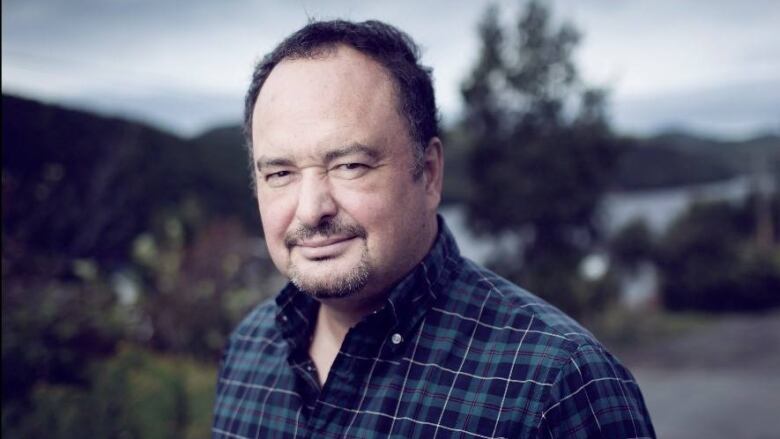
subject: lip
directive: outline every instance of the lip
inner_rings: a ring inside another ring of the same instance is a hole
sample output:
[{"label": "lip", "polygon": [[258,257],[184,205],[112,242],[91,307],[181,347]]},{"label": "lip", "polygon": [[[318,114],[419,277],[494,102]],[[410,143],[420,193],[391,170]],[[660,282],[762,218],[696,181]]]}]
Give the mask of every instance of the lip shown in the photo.
[{"label": "lip", "polygon": [[349,236],[335,236],[324,238],[299,241],[295,244],[301,247],[314,248],[325,247],[331,245],[354,238],[355,237]]},{"label": "lip", "polygon": [[343,253],[349,246],[356,237],[352,236],[335,236],[333,237],[300,241],[296,244],[302,256],[308,259],[318,259],[335,257]]}]

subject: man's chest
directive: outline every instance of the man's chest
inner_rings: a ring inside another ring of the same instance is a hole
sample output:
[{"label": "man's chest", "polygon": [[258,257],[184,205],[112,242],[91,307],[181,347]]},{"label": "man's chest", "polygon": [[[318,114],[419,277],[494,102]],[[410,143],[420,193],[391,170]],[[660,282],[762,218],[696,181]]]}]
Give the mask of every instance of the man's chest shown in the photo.
[{"label": "man's chest", "polygon": [[542,397],[551,378],[548,371],[523,361],[518,350],[479,336],[478,329],[444,332],[424,321],[407,339],[393,343],[393,333],[371,349],[342,349],[334,359],[326,384],[320,389],[313,363],[307,357],[296,361],[288,358],[282,342],[247,350],[232,360],[235,367],[225,369],[220,379],[215,424],[215,437],[223,431],[224,437],[399,437],[499,437],[531,431],[538,424]]}]

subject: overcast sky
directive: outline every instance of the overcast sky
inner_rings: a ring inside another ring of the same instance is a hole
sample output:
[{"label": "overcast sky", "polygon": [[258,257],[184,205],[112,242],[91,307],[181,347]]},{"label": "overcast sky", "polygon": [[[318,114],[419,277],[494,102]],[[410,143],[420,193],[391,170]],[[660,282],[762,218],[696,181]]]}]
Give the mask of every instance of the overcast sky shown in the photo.
[{"label": "overcast sky", "polygon": [[[179,1],[147,0],[2,0],[2,91],[141,119],[183,135],[192,135],[218,124],[239,122],[243,98],[254,62],[283,38],[306,23],[309,17],[360,20],[374,18],[393,23],[410,34],[423,48],[423,62],[433,67],[438,100],[445,122],[456,119],[461,106],[459,86],[477,55],[476,26],[488,2],[475,0],[395,1],[295,1],[199,0]],[[675,127],[736,139],[760,132],[780,133],[780,0],[557,0],[551,1],[556,19],[570,21],[585,35],[576,56],[586,82],[611,89],[611,114],[617,129],[625,133],[643,134]],[[520,1],[500,1],[507,21],[513,20]]]}]

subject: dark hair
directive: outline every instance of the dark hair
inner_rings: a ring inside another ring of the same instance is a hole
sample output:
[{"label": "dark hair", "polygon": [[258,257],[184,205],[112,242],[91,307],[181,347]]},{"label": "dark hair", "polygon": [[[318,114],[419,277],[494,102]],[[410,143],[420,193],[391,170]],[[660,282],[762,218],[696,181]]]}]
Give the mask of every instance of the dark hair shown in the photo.
[{"label": "dark hair", "polygon": [[244,131],[251,158],[252,150],[252,137],[251,130],[253,110],[261,88],[275,66],[285,59],[311,58],[323,54],[341,44],[350,46],[384,66],[394,79],[398,94],[399,112],[408,122],[410,136],[417,145],[415,149],[415,168],[413,172],[416,177],[421,171],[423,152],[432,137],[438,136],[438,121],[430,69],[419,64],[419,49],[412,39],[405,33],[390,25],[374,20],[357,23],[341,20],[311,22],[287,38],[257,64],[245,100]]}]

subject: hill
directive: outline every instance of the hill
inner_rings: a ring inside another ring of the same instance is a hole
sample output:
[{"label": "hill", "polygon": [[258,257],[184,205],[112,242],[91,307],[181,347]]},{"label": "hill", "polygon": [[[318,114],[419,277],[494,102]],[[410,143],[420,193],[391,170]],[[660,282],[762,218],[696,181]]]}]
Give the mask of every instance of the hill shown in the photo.
[{"label": "hill", "polygon": [[780,135],[765,135],[741,141],[725,141],[696,136],[682,132],[670,132],[643,139],[627,139],[627,147],[620,161],[616,184],[619,189],[632,190],[679,186],[716,181],[756,172],[780,172]]},{"label": "hill", "polygon": [[240,144],[211,142],[209,136],[193,139],[183,139],[136,122],[99,116],[85,112],[37,102],[4,94],[2,98],[3,194],[2,200],[4,251],[20,245],[35,252],[59,255],[65,258],[94,258],[109,264],[119,263],[127,257],[130,244],[136,236],[156,226],[165,212],[187,205],[181,211],[193,216],[191,223],[197,223],[199,217],[214,215],[237,216],[256,230],[258,222],[250,192],[245,152]]}]

